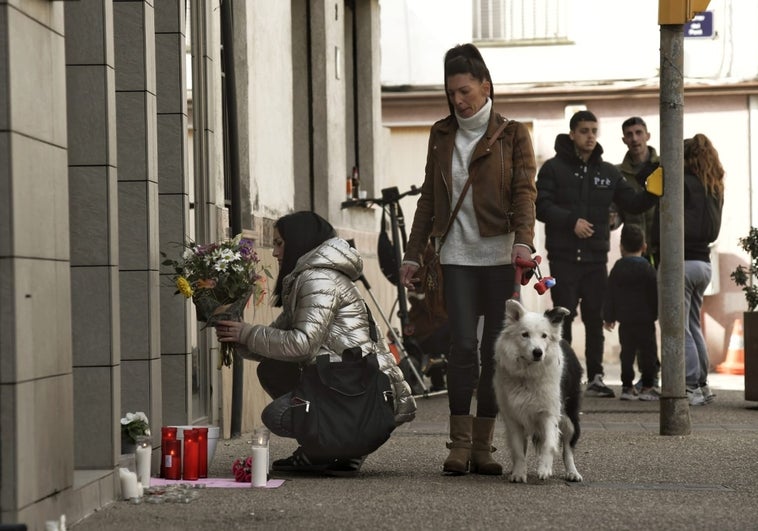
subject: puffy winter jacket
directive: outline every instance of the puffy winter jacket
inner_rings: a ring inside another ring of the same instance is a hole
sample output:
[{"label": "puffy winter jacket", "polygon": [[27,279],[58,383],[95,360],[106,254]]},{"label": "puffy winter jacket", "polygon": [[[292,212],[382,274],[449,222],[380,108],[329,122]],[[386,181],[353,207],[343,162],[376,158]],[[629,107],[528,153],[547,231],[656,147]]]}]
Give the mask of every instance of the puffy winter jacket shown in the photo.
[{"label": "puffy winter jacket", "polygon": [[386,344],[377,324],[377,342],[370,338],[369,318],[364,300],[354,282],[361,276],[363,266],[361,256],[344,239],[332,238],[300,258],[292,273],[285,278],[282,285],[282,312],[270,326],[249,324],[243,327],[240,336],[240,354],[246,358],[256,360],[267,358],[306,364],[315,363],[316,356],[329,355],[332,361],[339,362],[345,349],[360,346],[364,356],[375,351],[381,369],[391,380],[395,397],[396,423],[411,421],[415,417],[416,405],[410,389]]},{"label": "puffy winter jacket", "polygon": [[[576,154],[573,142],[568,134],[558,134],[555,143],[556,156],[545,162],[538,174],[537,185],[536,218],[545,223],[546,245],[549,260],[567,261],[589,263],[606,263],[610,245],[609,210],[611,203],[615,203],[625,211],[639,214],[657,203],[657,197],[645,191],[636,192],[613,165],[602,160],[602,147],[598,143],[586,163]],[[580,217],[593,224],[594,233],[590,238],[580,239],[574,232],[575,224]]]}]

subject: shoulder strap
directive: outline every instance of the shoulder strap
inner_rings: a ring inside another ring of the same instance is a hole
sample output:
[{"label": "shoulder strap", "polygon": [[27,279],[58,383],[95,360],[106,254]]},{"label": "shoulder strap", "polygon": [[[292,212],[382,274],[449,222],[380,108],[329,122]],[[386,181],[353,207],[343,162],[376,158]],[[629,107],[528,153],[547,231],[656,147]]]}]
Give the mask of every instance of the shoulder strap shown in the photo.
[{"label": "shoulder strap", "polygon": [[373,318],[372,313],[367,303],[364,300],[364,304],[368,315],[369,327],[369,333],[370,337],[373,342],[377,342],[378,338],[377,327],[376,329],[376,324]]},{"label": "shoulder strap", "polygon": [[[469,174],[461,192],[449,218],[447,225],[444,231],[439,240],[438,250],[442,246],[447,234],[451,228],[454,221],[459,211],[465,196],[471,184],[471,175]],[[511,121],[506,119],[503,122],[488,140],[487,147],[490,148]]]}]

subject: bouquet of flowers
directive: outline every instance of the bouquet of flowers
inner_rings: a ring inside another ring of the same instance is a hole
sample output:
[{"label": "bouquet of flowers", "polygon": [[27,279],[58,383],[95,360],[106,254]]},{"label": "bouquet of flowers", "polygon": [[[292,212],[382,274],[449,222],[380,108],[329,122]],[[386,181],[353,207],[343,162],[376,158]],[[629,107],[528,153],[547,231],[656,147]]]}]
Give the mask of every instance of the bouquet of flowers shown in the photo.
[{"label": "bouquet of flowers", "polygon": [[[196,309],[197,319],[206,323],[204,328],[213,325],[220,320],[232,320],[241,321],[245,307],[252,295],[256,304],[260,303],[265,293],[264,285],[266,277],[273,278],[267,268],[262,266],[250,240],[244,239],[240,234],[230,240],[203,245],[192,242],[187,243],[180,260],[164,260],[163,265],[170,266],[175,270],[174,280],[178,293],[192,299]],[[222,343],[219,365],[231,366],[235,346],[230,343]]]},{"label": "bouquet of flowers", "polygon": [[120,420],[121,425],[122,437],[125,437],[136,443],[139,437],[151,435],[148,418],[144,412],[138,412],[134,413],[127,413],[125,417]]}]

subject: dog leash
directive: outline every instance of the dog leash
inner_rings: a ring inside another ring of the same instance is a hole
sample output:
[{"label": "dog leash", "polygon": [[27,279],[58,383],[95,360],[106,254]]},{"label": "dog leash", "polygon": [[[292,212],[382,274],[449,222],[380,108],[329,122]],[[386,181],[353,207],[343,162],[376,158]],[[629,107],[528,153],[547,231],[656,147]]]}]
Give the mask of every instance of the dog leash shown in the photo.
[{"label": "dog leash", "polygon": [[515,270],[514,281],[514,291],[511,298],[515,300],[521,300],[520,292],[522,286],[526,286],[534,275],[538,281],[534,286],[539,295],[543,295],[546,291],[555,286],[556,282],[554,278],[550,276],[543,276],[538,268],[541,261],[541,255],[536,255],[531,259],[525,259],[517,256],[514,265]]}]

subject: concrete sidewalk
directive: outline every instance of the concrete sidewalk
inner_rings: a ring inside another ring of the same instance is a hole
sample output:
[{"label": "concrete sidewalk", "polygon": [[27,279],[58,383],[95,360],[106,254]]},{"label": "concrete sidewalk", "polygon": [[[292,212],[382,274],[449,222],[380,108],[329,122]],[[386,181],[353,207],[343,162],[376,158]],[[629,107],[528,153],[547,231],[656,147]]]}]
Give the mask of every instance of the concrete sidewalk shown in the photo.
[{"label": "concrete sidewalk", "polygon": [[[441,474],[441,465],[447,454],[447,395],[419,399],[418,419],[397,429],[391,440],[367,459],[359,477],[350,479],[284,475],[285,483],[277,489],[236,488],[228,489],[206,488],[190,503],[138,504],[118,501],[73,526],[77,531],[108,529],[116,530],[251,529],[430,529],[658,529],[741,530],[758,528],[758,404],[744,401],[742,377],[714,375],[710,381],[718,396],[714,404],[688,409],[693,433],[685,436],[659,436],[659,403],[602,398],[585,398],[582,416],[583,433],[576,452],[577,467],[586,481],[573,485],[562,480],[563,464],[556,458],[556,478],[543,482],[536,480],[532,458],[528,485],[511,484],[503,477],[470,476],[450,477]],[[209,474],[215,477],[231,477],[231,462],[250,453],[250,436],[220,442]],[[271,443],[272,459],[286,457],[296,448],[295,441],[274,437]],[[510,468],[501,425],[495,437],[496,458]],[[606,366],[607,382],[620,392],[613,365]]]}]

